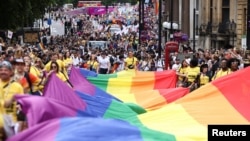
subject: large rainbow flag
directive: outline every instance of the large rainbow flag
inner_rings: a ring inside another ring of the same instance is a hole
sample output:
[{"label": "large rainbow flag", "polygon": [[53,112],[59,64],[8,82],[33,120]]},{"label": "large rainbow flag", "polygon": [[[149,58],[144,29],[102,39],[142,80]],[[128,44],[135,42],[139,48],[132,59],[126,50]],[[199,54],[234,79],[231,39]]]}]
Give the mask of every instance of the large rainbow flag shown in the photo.
[{"label": "large rainbow flag", "polygon": [[[139,105],[148,110],[152,110],[157,109],[182,97],[189,93],[189,88],[175,88],[177,75],[176,77],[176,71],[153,72],[128,71],[124,71],[117,73],[105,75],[94,75],[88,76],[88,71],[81,69],[80,71],[84,73],[80,73],[79,72],[77,76],[75,71],[79,71],[74,69],[71,73],[71,79],[69,80],[75,81],[78,79],[84,79],[87,78],[92,84],[85,80],[78,81],[77,85],[84,87],[97,87],[118,98],[124,102],[128,102],[133,103]],[[79,74],[85,74],[84,78],[82,78]]]},{"label": "large rainbow flag", "polygon": [[74,67],[72,67],[69,79],[73,86],[75,86],[72,88],[76,91],[89,95],[96,97],[102,97],[106,98],[113,99],[120,101],[120,100],[115,97],[111,95],[105,91],[97,87],[92,84],[84,77],[81,76],[92,76],[96,77],[97,75],[97,74],[91,71],[87,71],[83,69],[79,69]]},{"label": "large rainbow flag", "polygon": [[[91,115],[99,117],[108,118],[124,119],[132,117],[136,117],[136,116],[138,112],[136,111],[141,111],[141,113],[147,112],[144,109],[139,106],[133,106],[137,109],[131,109],[131,106],[129,106],[117,100],[105,93],[95,95],[91,95],[75,90],[75,91],[66,84],[56,77],[56,75],[52,75],[52,76],[46,87],[44,94],[45,97],[53,99],[58,100],[76,108],[84,111]],[[82,85],[83,87],[86,85]],[[86,106],[82,105],[85,104]]]},{"label": "large rainbow flag", "polygon": [[[185,96],[157,110],[151,111],[144,114],[139,115],[140,122],[144,125],[151,128],[156,130],[161,131],[175,135],[176,140],[207,140],[207,124],[250,124],[250,113],[247,109],[250,105],[250,76],[248,75],[250,72],[250,68],[246,68],[212,82]],[[118,83],[125,80],[118,80],[120,78],[109,78],[100,81],[107,81],[108,85],[107,92],[110,87],[116,87],[115,85],[110,85],[109,79],[116,79]],[[88,77],[88,80],[97,86],[99,86],[101,82],[96,82],[92,77]],[[142,76],[140,80],[144,78]]]},{"label": "large rainbow flag", "polygon": [[[8,140],[11,141],[16,141],[27,140],[27,141],[43,139],[54,141],[73,140],[120,140],[129,140],[136,141],[140,140],[149,141],[196,141],[207,141],[207,126],[210,124],[250,124],[250,112],[247,107],[250,107],[250,74],[250,66],[248,68],[235,72],[227,76],[225,76],[192,92],[187,95],[168,104],[158,109],[123,120],[88,117],[83,120],[84,117],[74,118],[60,118],[43,122],[34,126]],[[119,138],[119,135],[122,136],[126,134],[123,138]],[[122,134],[118,132],[122,130]]]}]

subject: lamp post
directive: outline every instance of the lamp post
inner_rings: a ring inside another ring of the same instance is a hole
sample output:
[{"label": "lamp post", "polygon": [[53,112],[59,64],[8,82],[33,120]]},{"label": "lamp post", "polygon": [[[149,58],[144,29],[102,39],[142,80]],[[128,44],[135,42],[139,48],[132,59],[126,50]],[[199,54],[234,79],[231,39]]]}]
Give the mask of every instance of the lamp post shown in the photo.
[{"label": "lamp post", "polygon": [[139,9],[138,7],[139,13],[139,45],[141,45],[141,38],[142,30],[144,30],[144,0],[139,0]]},{"label": "lamp post", "polygon": [[141,0],[139,0],[138,13],[139,11],[139,22],[138,20],[139,24],[139,47],[141,44]]},{"label": "lamp post", "polygon": [[170,40],[174,39],[173,38],[173,0],[170,0]]},{"label": "lamp post", "polygon": [[233,19],[230,23],[230,33],[231,31],[230,35],[232,32],[232,40],[233,38],[232,43],[234,47],[234,40],[236,27],[236,24]]},{"label": "lamp post", "polygon": [[169,22],[163,22],[162,25],[163,29],[164,27],[166,42],[167,42],[168,37],[167,39],[168,35],[167,31],[170,30],[170,34],[169,39],[172,40],[173,39],[173,35],[171,35],[171,30],[173,33],[174,30],[178,30],[179,27],[178,24],[171,22],[173,23]]},{"label": "lamp post", "polygon": [[207,25],[205,24],[201,24],[199,28],[199,36],[203,38],[202,43],[204,49],[205,43],[205,39],[207,34],[207,30],[206,29]]},{"label": "lamp post", "polygon": [[[196,15],[196,10],[194,7],[193,12],[193,52],[194,54],[195,52],[195,34],[196,32],[195,33],[196,26],[195,21],[196,23],[196,17],[195,19]],[[194,55],[195,58],[195,53]]]},{"label": "lamp post", "polygon": [[159,10],[158,14],[159,12],[158,17],[159,22],[158,25],[158,34],[159,32],[158,39],[158,54],[160,58],[161,56],[162,44],[161,46],[162,42],[162,20],[161,22],[162,16],[162,0],[159,0]]}]

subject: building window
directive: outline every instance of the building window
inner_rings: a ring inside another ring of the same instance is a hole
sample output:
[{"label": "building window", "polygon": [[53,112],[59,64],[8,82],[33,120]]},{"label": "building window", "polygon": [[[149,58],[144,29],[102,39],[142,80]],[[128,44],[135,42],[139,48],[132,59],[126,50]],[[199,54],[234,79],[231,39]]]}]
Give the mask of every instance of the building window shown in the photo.
[{"label": "building window", "polygon": [[226,22],[230,21],[230,0],[223,0],[222,3],[222,22]]},{"label": "building window", "polygon": [[210,0],[210,16],[209,14],[210,17],[209,18],[211,23],[213,23],[213,0]]}]

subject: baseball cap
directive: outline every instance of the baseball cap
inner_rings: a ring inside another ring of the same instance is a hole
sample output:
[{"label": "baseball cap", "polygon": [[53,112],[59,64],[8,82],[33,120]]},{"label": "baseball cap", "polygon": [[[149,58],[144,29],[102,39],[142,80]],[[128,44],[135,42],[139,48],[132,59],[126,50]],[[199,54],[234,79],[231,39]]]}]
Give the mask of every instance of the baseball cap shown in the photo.
[{"label": "baseball cap", "polygon": [[13,68],[10,62],[8,61],[2,61],[0,64],[0,68],[5,67],[10,70],[14,69]]},{"label": "baseball cap", "polygon": [[24,60],[22,59],[15,59],[14,64],[25,64]]}]

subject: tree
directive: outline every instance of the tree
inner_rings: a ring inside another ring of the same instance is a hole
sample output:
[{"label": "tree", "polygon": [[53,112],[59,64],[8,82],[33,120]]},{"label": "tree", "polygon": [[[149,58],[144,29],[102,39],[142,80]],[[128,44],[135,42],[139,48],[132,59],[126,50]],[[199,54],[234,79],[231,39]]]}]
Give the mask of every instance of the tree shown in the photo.
[{"label": "tree", "polygon": [[14,31],[15,30],[21,27],[30,26],[32,26],[35,19],[37,19],[43,16],[44,14],[44,9],[52,4],[56,2],[56,0],[36,0],[35,2],[32,0],[7,0],[9,1],[5,1],[3,5],[2,3],[0,6],[0,18],[1,16],[0,25],[0,29],[3,30],[9,29]]},{"label": "tree", "polygon": [[118,0],[115,2],[120,3],[130,3],[131,5],[135,5],[139,0]]},{"label": "tree", "polygon": [[116,2],[116,0],[103,0],[101,1],[102,5],[106,6],[110,6]]}]

